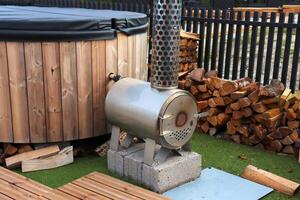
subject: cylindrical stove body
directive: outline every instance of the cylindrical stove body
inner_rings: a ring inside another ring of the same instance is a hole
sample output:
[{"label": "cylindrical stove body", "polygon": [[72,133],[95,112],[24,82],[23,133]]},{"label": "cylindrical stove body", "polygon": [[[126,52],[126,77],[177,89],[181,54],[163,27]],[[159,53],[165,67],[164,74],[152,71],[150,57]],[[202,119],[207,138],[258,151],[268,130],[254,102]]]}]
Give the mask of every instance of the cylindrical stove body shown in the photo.
[{"label": "cylindrical stove body", "polygon": [[179,57],[179,49],[181,20],[182,0],[154,0],[153,11],[152,41],[151,76],[151,87],[162,90],[177,88],[178,86],[178,79]]},{"label": "cylindrical stove body", "polygon": [[197,120],[194,116],[197,112],[197,106],[195,101],[191,94],[185,91],[177,89],[160,91],[150,87],[150,83],[130,78],[124,78],[115,83],[107,95],[105,105],[105,109],[107,120],[112,124],[120,127],[128,133],[128,134],[142,138],[151,138],[161,145],[170,149],[176,149],[184,145],[191,137],[196,127]]}]

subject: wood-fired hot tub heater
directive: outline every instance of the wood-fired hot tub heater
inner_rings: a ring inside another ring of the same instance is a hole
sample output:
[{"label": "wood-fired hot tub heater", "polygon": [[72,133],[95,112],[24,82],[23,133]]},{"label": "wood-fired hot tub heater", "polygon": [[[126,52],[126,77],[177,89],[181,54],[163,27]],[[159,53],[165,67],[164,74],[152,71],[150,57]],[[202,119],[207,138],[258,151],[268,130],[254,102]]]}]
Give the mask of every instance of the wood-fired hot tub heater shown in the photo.
[{"label": "wood-fired hot tub heater", "polygon": [[[170,152],[177,152],[180,154],[180,149],[191,150],[187,147],[192,136],[197,124],[197,105],[193,96],[188,92],[183,90],[177,89],[178,83],[179,51],[180,30],[181,18],[181,8],[182,4],[181,0],[154,0],[152,36],[152,55],[151,84],[143,81],[130,78],[122,78],[114,84],[106,96],[105,109],[107,119],[112,125],[112,133],[111,148],[117,151],[120,128],[128,133],[128,135],[140,138],[145,140],[144,162],[151,165],[154,160],[161,161],[167,158]],[[163,147],[155,154],[155,144],[159,144]]]}]

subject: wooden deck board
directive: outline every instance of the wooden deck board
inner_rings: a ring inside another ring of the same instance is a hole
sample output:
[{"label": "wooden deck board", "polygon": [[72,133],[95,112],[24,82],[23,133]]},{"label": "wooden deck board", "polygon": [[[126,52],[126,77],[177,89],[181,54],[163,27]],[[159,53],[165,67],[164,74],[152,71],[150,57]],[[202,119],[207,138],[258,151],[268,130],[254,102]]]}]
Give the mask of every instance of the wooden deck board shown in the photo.
[{"label": "wooden deck board", "polygon": [[147,199],[156,200],[168,200],[168,198],[134,185],[125,182],[109,176],[96,172],[91,173],[57,189],[53,189],[16,173],[4,168],[0,167],[0,199],[7,200],[28,200],[67,200],[149,200]]}]

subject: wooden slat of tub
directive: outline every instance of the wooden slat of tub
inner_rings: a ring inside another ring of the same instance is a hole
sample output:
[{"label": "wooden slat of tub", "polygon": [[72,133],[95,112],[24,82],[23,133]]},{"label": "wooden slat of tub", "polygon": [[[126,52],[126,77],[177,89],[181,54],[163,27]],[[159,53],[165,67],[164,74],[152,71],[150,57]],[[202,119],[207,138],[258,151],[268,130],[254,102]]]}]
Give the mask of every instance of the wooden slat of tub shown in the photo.
[{"label": "wooden slat of tub", "polygon": [[134,52],[135,44],[135,37],[134,35],[132,36],[128,36],[128,49],[127,47],[128,55],[128,76],[131,77],[135,78],[135,50]]},{"label": "wooden slat of tub", "polygon": [[127,48],[128,44],[128,36],[122,33],[118,33],[117,40],[118,38],[118,74],[124,77],[127,77],[128,75],[128,52]]},{"label": "wooden slat of tub", "polygon": [[87,138],[93,136],[93,112],[92,107],[93,103],[92,84],[92,64],[91,45],[91,41],[86,41],[82,42],[76,42],[77,60],[78,93],[78,102],[79,124],[79,139]]},{"label": "wooden slat of tub", "polygon": [[60,42],[60,59],[61,73],[62,95],[62,106],[63,126],[64,140],[66,141],[71,140],[78,139],[79,135],[78,134],[78,113],[77,90],[77,80],[76,57],[76,46],[75,42]]},{"label": "wooden slat of tub", "polygon": [[36,143],[41,143],[46,141],[46,122],[45,118],[44,87],[43,73],[42,58],[42,52],[41,43],[35,42],[24,42],[25,54],[27,82],[28,104],[29,117],[30,129],[30,141]]},{"label": "wooden slat of tub", "polygon": [[134,63],[135,63],[133,67],[134,67],[135,74],[134,77],[138,79],[142,79],[142,73],[141,56],[141,50],[140,48],[142,44],[141,41],[141,34],[137,34],[139,35],[134,35],[134,55],[133,60],[134,58]]},{"label": "wooden slat of tub", "polygon": [[13,142],[12,122],[11,113],[10,94],[9,81],[9,77],[7,61],[7,54],[6,45],[4,42],[0,42],[0,95],[0,107],[0,141],[3,142]]},{"label": "wooden slat of tub", "polygon": [[92,58],[93,86],[93,110],[94,136],[101,135],[106,133],[106,123],[105,118],[104,105],[106,93],[105,83],[106,75],[106,71],[105,67],[106,61],[106,54],[105,41],[93,41],[92,44]]},{"label": "wooden slat of tub", "polygon": [[140,53],[141,59],[141,80],[147,81],[148,77],[148,67],[147,63],[148,63],[147,57],[148,41],[147,37],[147,33],[144,33],[140,35],[141,43],[142,43],[141,46],[141,55]]},{"label": "wooden slat of tub", "polygon": [[117,39],[113,39],[115,40],[107,40],[106,43],[106,81],[106,92],[108,92],[112,85],[113,85],[114,81],[110,81],[108,80],[108,76],[111,72],[112,73],[118,74],[118,43]]},{"label": "wooden slat of tub", "polygon": [[44,73],[45,93],[46,111],[47,133],[47,142],[63,141],[62,122],[62,113],[61,90],[61,77],[59,51],[59,44],[51,42],[51,43],[42,43],[43,59]]},{"label": "wooden slat of tub", "polygon": [[29,143],[29,131],[28,106],[26,88],[25,66],[24,49],[24,44],[20,42],[7,42],[7,52],[8,58],[10,87],[11,95],[12,117],[14,137],[14,143]]}]

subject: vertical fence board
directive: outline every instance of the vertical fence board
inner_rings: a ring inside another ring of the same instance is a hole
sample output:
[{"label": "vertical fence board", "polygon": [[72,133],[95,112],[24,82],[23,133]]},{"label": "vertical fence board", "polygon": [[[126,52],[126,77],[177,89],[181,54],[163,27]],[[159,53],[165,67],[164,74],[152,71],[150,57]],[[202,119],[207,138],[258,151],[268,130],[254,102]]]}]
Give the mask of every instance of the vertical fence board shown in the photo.
[{"label": "vertical fence board", "polygon": [[[264,53],[265,39],[266,28],[265,25],[264,25],[260,26],[260,28],[259,45],[257,58],[256,75],[256,80],[257,82],[261,82],[261,76],[262,68],[264,67],[263,64]],[[262,24],[265,24],[266,22],[267,17],[267,13],[263,11],[261,20]]]},{"label": "vertical fence board", "polygon": [[26,71],[27,79],[27,84],[28,106],[29,115],[30,133],[30,141],[35,143],[39,143],[46,142],[46,122],[45,115],[44,88],[43,71],[43,67],[42,48],[40,42],[25,42],[24,46],[25,50],[24,52],[25,54]]},{"label": "vertical fence board", "polygon": [[246,65],[248,51],[249,33],[249,29],[250,13],[248,10],[245,14],[245,22],[243,34],[243,43],[241,59],[240,74],[240,78],[245,77],[247,64]]},{"label": "vertical fence board", "polygon": [[[292,33],[292,28],[287,28],[286,31],[286,37],[284,53],[283,64],[282,69],[282,73],[281,80],[286,86],[287,80],[288,70],[289,66],[290,50],[291,45]],[[293,13],[289,13],[288,22],[289,24],[293,23],[294,18],[294,14]]]},{"label": "vertical fence board", "polygon": [[0,42],[0,94],[7,94],[5,95],[0,95],[0,140],[3,142],[13,142],[12,122],[10,97],[9,78],[7,55],[7,51],[5,42]]},{"label": "vertical fence board", "polygon": [[[208,71],[209,67],[210,56],[211,54],[210,55],[211,41],[211,36],[212,24],[209,20],[206,25],[206,32],[205,49],[204,65],[204,69]],[[212,10],[210,9],[208,10],[207,19],[211,19],[212,17]]]},{"label": "vertical fence board", "polygon": [[[238,67],[240,56],[240,46],[241,30],[241,25],[238,24],[236,27],[235,42],[234,53],[233,64],[232,79],[237,79],[238,71]],[[242,12],[238,12],[237,17],[237,21],[241,21],[242,19]]]},{"label": "vertical fence board", "polygon": [[24,44],[20,42],[7,42],[7,52],[8,58],[9,74],[11,97],[12,118],[13,126],[14,138],[14,142],[19,143],[26,143],[30,142],[30,136],[29,129],[30,131],[29,122],[28,110],[27,93],[26,74],[24,52]]},{"label": "vertical fence board", "polygon": [[[254,67],[254,63],[256,54],[256,50],[257,32],[257,25],[253,25],[252,27],[251,42],[250,50],[249,63],[248,76],[251,78],[253,78]],[[253,22],[257,22],[258,21],[258,17],[259,13],[254,11]]]},{"label": "vertical fence board", "polygon": [[[296,33],[296,37],[295,41],[293,57],[292,66],[291,75],[290,88],[293,90],[297,89],[296,88],[297,77],[300,78],[296,75],[298,75],[299,62],[299,58],[300,42],[300,27],[298,27]],[[297,24],[300,25],[300,14],[298,14]],[[300,90],[300,85],[299,88]],[[300,83],[300,80],[299,81]]]},{"label": "vertical fence board", "polygon": [[[211,70],[215,70],[216,68],[216,62],[217,56],[216,58],[218,45],[219,33],[219,23],[217,22],[214,23],[213,40],[212,51],[211,66]],[[215,12],[214,19],[219,19],[220,17],[220,10],[216,10]]]},{"label": "vertical fence board", "polygon": [[82,42],[76,42],[77,60],[77,69],[78,97],[79,129],[79,139],[87,138],[93,136],[93,111],[92,107],[93,103],[92,82],[92,64],[91,45],[91,41],[86,41]]},{"label": "vertical fence board", "polygon": [[[205,25],[204,21],[200,21],[200,36],[198,52],[198,65],[199,67],[203,67],[203,53],[204,47],[203,49],[204,43],[204,37]],[[206,11],[205,9],[201,9],[200,19],[201,17],[201,19],[205,19],[206,15]]]},{"label": "vertical fence board", "polygon": [[94,135],[106,134],[106,126],[105,117],[104,104],[106,93],[105,82],[106,74],[105,63],[106,65],[106,60],[105,41],[93,41],[92,44],[92,49],[93,81],[93,110],[94,114],[93,118],[94,124]]},{"label": "vertical fence board", "polygon": [[226,20],[227,16],[227,12],[226,10],[222,10],[222,19],[223,21],[221,27],[221,33],[220,40],[219,53],[218,70],[218,75],[219,77],[223,77],[223,73],[224,59],[225,44],[226,28],[226,22],[223,20]]},{"label": "vertical fence board", "polygon": [[59,48],[59,43],[42,43],[43,60],[44,74],[45,94],[46,112],[47,136],[47,141],[50,142],[63,141],[62,117],[61,91],[61,77],[60,66],[59,59],[60,61]]},{"label": "vertical fence board", "polygon": [[[274,35],[274,27],[270,27],[269,30],[268,39],[267,50],[266,57],[266,61],[264,75],[264,84],[268,84],[269,83],[271,68],[272,55],[273,51]],[[276,18],[276,13],[271,13],[271,17],[270,22],[273,23],[275,22]]]},{"label": "vertical fence board", "polygon": [[234,13],[231,9],[230,14],[230,21],[228,30],[227,45],[226,51],[225,68],[224,77],[225,79],[229,79],[230,73],[231,62],[232,50],[232,44],[233,36],[234,26],[233,22],[235,18],[235,11]]},{"label": "vertical fence board", "polygon": [[61,70],[62,104],[63,129],[64,136],[64,140],[66,141],[74,139],[78,139],[78,113],[77,90],[77,80],[76,57],[76,47],[75,42],[60,42],[60,60]]},{"label": "vertical fence board", "polygon": [[[273,74],[273,79],[277,79],[279,76],[279,71],[281,56],[282,47],[283,31],[283,27],[279,27],[277,30],[277,35],[276,48],[274,61]],[[280,13],[279,22],[279,24],[283,24],[285,19],[285,15],[284,13]]]}]

